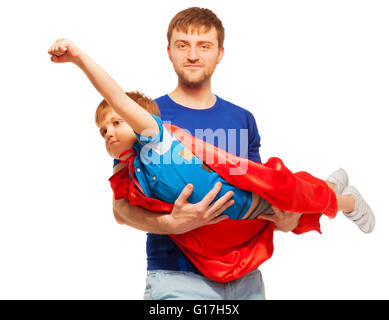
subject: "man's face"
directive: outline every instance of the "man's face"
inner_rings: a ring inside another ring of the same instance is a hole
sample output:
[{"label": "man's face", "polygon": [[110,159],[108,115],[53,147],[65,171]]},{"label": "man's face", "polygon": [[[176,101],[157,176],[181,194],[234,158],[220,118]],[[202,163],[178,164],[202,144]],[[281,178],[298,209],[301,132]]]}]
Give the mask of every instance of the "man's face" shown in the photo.
[{"label": "man's face", "polygon": [[224,52],[224,48],[218,48],[217,30],[213,27],[208,32],[204,32],[203,28],[197,29],[189,28],[188,33],[180,32],[182,31],[173,30],[168,51],[169,57],[178,76],[180,81],[186,85],[192,87],[200,86],[201,85],[210,79],[217,65],[221,60]]}]

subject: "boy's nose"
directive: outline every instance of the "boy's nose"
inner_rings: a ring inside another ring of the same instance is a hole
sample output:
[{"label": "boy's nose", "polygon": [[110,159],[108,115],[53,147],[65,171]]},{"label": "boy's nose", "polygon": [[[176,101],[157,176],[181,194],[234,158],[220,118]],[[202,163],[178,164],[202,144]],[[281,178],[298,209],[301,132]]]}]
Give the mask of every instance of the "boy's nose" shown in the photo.
[{"label": "boy's nose", "polygon": [[106,138],[110,138],[113,137],[113,130],[111,128],[107,128],[107,130],[105,136]]}]

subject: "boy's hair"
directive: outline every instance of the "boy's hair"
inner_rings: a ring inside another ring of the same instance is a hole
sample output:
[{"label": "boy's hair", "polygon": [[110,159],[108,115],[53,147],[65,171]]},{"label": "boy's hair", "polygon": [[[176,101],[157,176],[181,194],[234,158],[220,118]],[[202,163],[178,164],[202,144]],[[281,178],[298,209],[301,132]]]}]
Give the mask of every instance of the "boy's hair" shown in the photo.
[{"label": "boy's hair", "polygon": [[[150,113],[160,117],[160,112],[157,104],[153,100],[142,93],[138,91],[134,91],[130,92],[126,92],[127,97],[128,96],[138,104]],[[104,98],[99,104],[96,110],[95,117],[95,121],[97,126],[99,127],[106,117],[108,113],[112,111],[112,107],[111,107]]]},{"label": "boy's hair", "polygon": [[208,32],[214,26],[217,32],[218,42],[219,49],[223,47],[224,39],[224,29],[223,25],[221,21],[211,10],[204,8],[195,7],[191,7],[177,13],[173,18],[170,23],[168,29],[167,36],[169,47],[173,30],[175,29],[182,32],[187,33],[190,27],[200,30],[201,27],[203,27],[205,32]]}]

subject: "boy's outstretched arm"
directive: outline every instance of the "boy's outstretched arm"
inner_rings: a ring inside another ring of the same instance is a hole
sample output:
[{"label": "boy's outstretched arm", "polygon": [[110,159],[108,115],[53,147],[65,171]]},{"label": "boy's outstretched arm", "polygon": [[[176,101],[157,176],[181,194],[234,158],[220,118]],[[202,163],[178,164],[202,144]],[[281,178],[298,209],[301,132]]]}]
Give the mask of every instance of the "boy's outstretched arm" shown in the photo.
[{"label": "boy's outstretched arm", "polygon": [[84,52],[68,39],[59,39],[51,46],[48,52],[51,56],[51,61],[57,63],[71,62],[78,66],[86,75],[90,81],[97,90],[112,107],[117,114],[123,118],[131,127],[134,131],[140,134],[146,129],[151,130],[146,134],[151,137],[155,136],[160,131],[157,123],[149,113],[126,95],[122,88],[98,65]]}]

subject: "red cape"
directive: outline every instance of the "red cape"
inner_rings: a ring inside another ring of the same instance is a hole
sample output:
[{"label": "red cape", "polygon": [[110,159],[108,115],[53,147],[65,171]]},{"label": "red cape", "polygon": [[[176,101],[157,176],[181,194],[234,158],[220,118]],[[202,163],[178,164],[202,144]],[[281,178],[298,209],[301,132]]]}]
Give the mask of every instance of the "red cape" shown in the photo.
[{"label": "red cape", "polygon": [[[232,155],[210,144],[196,138],[175,126],[165,126],[170,132],[199,158],[224,179],[237,187],[257,193],[277,207],[283,210],[305,213],[300,217],[298,226],[292,232],[299,234],[313,230],[320,232],[320,225],[319,220],[322,212],[331,218],[336,215],[337,209],[336,196],[323,180],[318,179],[305,172],[292,173],[286,168],[281,160],[277,158],[271,158],[264,165]],[[215,281],[226,282],[236,279],[251,271],[270,258],[273,252],[273,241],[274,223],[260,219],[252,220],[237,220],[227,219],[217,224],[204,226],[183,234],[169,236],[178,246],[204,276]],[[129,170],[133,172],[133,158],[128,166],[111,177],[110,182],[116,199],[124,197],[133,205],[138,205],[155,212],[171,212],[173,205],[157,199],[146,197],[137,181],[129,181]]]}]

